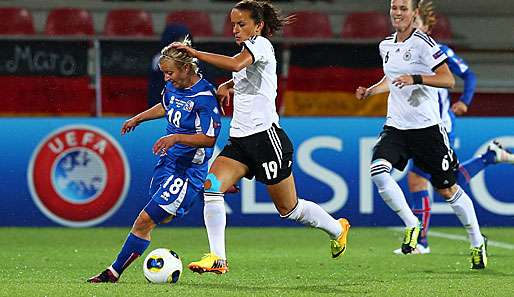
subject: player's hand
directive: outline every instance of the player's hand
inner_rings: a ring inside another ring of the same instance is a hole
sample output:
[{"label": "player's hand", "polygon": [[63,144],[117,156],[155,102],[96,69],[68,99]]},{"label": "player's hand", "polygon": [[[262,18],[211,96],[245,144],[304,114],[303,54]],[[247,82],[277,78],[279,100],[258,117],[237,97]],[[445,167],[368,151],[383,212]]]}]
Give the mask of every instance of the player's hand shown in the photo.
[{"label": "player's hand", "polygon": [[140,122],[134,116],[133,118],[126,120],[123,124],[121,130],[121,135],[124,135],[129,132],[133,131],[138,126]]},{"label": "player's hand", "polygon": [[166,155],[169,148],[173,146],[173,145],[177,143],[177,139],[176,135],[168,135],[160,138],[156,141],[153,147],[153,153],[156,155]]},{"label": "player's hand", "polygon": [[171,45],[171,47],[183,52],[187,53],[188,56],[195,58],[197,57],[198,51],[189,46],[183,44],[179,42],[173,42]]},{"label": "player's hand", "polygon": [[218,88],[216,93],[221,110],[223,116],[225,114],[223,106],[227,106],[230,104],[231,92],[232,88],[230,88],[225,84],[221,84]]},{"label": "player's hand", "polygon": [[401,75],[401,76],[392,81],[392,84],[401,89],[402,88],[405,86],[411,85],[415,84],[411,75]]},{"label": "player's hand", "polygon": [[451,108],[454,113],[458,116],[460,116],[468,112],[468,107],[465,103],[461,101],[458,101],[454,103]]},{"label": "player's hand", "polygon": [[364,87],[359,86],[356,90],[355,93],[355,97],[359,100],[365,99],[370,96],[370,92],[371,93],[369,89]]}]

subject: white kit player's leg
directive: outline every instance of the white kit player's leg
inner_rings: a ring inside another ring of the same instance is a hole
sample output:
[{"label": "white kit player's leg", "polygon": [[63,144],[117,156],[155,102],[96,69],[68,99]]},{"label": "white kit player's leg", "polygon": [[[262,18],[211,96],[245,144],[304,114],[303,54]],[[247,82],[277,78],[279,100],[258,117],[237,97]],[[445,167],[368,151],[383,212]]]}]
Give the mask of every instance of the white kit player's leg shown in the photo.
[{"label": "white kit player's leg", "polygon": [[371,177],[378,189],[378,191],[385,203],[396,213],[397,213],[404,223],[406,227],[410,228],[419,226],[419,222],[417,218],[413,213],[407,202],[405,197],[400,187],[390,174],[392,166],[387,160],[377,160],[371,164]]},{"label": "white kit player's leg", "polygon": [[484,243],[484,239],[480,231],[480,229],[472,201],[466,192],[465,192],[458,185],[458,189],[452,197],[447,201],[465,228],[468,234],[472,247],[480,247]]},{"label": "white kit player's leg", "polygon": [[342,232],[342,228],[341,224],[316,203],[306,200],[302,199],[298,199],[298,202],[295,208],[289,213],[285,215],[281,215],[281,217],[296,221],[302,224],[312,227],[320,229],[324,231],[333,239],[337,238]]},{"label": "white kit player's leg", "polygon": [[206,192],[204,195],[204,217],[205,225],[207,230],[210,248],[210,251],[222,259],[226,259],[225,244],[226,211],[224,201],[224,194],[215,192]]}]

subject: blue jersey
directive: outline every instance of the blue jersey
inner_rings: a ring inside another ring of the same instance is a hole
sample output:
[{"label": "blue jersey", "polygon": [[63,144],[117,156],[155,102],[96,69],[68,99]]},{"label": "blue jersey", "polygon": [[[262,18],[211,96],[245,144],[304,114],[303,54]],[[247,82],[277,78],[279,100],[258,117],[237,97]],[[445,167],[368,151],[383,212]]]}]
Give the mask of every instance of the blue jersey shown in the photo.
[{"label": "blue jersey", "polygon": [[[464,82],[464,90],[462,96],[458,99],[468,106],[470,105],[476,88],[476,77],[464,60],[457,55],[455,53],[451,48],[443,44],[439,44],[440,49],[448,56],[447,63],[452,73],[461,78]],[[444,126],[450,134],[453,130],[453,126],[455,115],[451,109],[451,98],[447,89],[439,89],[439,102],[442,121]]]},{"label": "blue jersey", "polygon": [[[221,125],[221,121],[217,101],[215,97],[215,89],[208,81],[202,79],[191,87],[186,89],[176,89],[171,82],[167,82],[162,94],[162,104],[166,111],[166,116],[167,121],[166,134],[193,134],[202,133],[208,136],[217,137],[219,133]],[[168,150],[166,155],[161,156],[159,163],[165,162],[170,171],[186,177],[191,185],[197,188],[202,188],[207,173],[208,165],[208,161],[212,156],[214,148],[199,148],[177,143]]]}]

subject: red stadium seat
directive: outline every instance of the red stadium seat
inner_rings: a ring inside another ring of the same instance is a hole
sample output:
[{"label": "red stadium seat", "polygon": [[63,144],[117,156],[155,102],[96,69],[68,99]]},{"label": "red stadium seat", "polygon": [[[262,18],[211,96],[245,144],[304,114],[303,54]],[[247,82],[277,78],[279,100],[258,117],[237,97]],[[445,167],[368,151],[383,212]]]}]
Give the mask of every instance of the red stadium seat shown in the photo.
[{"label": "red stadium seat", "polygon": [[223,36],[228,37],[233,37],[233,30],[232,25],[230,19],[230,15],[226,15],[228,16],[225,19],[225,21],[223,29]]},{"label": "red stadium seat", "polygon": [[342,38],[371,39],[381,39],[391,34],[391,28],[389,16],[381,12],[355,12],[348,15],[345,19],[342,30],[341,35]]},{"label": "red stadium seat", "polygon": [[137,9],[116,9],[108,12],[106,19],[104,30],[104,34],[108,36],[151,36],[154,34],[153,30],[152,17],[148,12]]},{"label": "red stadium seat", "polygon": [[4,8],[0,8],[0,34],[7,35],[30,35],[35,33],[32,16],[30,12],[24,8],[6,7]]},{"label": "red stadium seat", "polygon": [[306,11],[299,11],[294,13],[296,17],[296,21],[295,22],[284,27],[284,37],[316,38],[329,38],[333,37],[333,33],[328,15],[324,13],[320,12]]},{"label": "red stadium seat", "polygon": [[452,28],[451,30],[451,25],[447,17],[441,14],[437,15],[437,22],[432,30],[431,34],[434,39],[439,40],[451,40],[453,37]]},{"label": "red stadium seat", "polygon": [[213,31],[211,22],[209,14],[207,12],[195,10],[183,10],[179,11],[175,11],[168,14],[166,20],[166,24],[175,24],[173,23],[181,24],[187,27],[190,31],[194,37],[206,37],[213,36]]},{"label": "red stadium seat", "polygon": [[58,8],[51,11],[48,16],[47,19],[45,31],[47,35],[94,35],[94,29],[92,16],[89,12],[83,9],[73,8]]}]

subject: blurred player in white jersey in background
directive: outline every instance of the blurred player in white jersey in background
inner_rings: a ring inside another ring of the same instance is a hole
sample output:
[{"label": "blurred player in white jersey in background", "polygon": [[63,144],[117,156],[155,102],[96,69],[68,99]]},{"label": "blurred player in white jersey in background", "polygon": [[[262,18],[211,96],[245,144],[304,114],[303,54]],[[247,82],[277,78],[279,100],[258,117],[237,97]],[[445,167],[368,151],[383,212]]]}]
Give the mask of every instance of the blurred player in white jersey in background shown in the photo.
[{"label": "blurred player in white jersey in background", "polygon": [[413,159],[414,164],[431,175],[430,181],[439,194],[443,196],[457,215],[468,233],[471,245],[471,269],[484,269],[487,264],[487,252],[471,199],[456,183],[454,172],[458,165],[457,157],[450,145],[447,133],[442,124],[438,96],[438,88],[453,88],[455,80],[446,62],[447,57],[433,39],[415,27],[414,22],[418,14],[418,0],[390,0],[390,18],[395,32],[380,43],[379,49],[383,62],[384,77],[370,88],[358,87],[355,94],[358,99],[364,99],[371,95],[389,91],[386,123],[374,148],[370,171],[371,177],[384,201],[402,220],[406,227],[401,249],[404,254],[411,254],[416,248],[420,231],[420,222],[411,210],[401,189],[390,173],[393,167],[403,171],[409,159]]},{"label": "blurred player in white jersey in background", "polygon": [[[459,57],[448,45],[438,43],[439,47],[448,56],[447,63],[451,72],[463,80],[464,84],[464,90],[458,101],[452,104],[450,93],[447,89],[443,88],[438,89],[439,107],[443,125],[448,133],[451,147],[454,148],[455,136],[455,117],[460,116],[466,113],[472,101],[476,86],[476,76],[464,60]],[[414,213],[422,223],[422,228],[414,254],[425,254],[430,253],[427,234],[429,229],[430,222],[432,198],[429,194],[428,187],[428,181],[431,176],[415,165],[410,164],[408,176],[408,185],[410,192],[410,204]],[[502,148],[498,142],[492,142],[485,153],[480,156],[473,158],[462,163],[456,172],[457,183],[462,186],[468,184],[471,178],[491,164],[504,163],[514,163],[514,156]],[[422,0],[419,4],[418,9],[419,13],[415,21],[415,26],[423,32],[429,35],[437,21],[432,1],[426,1]],[[401,248],[394,251],[397,254],[401,254]]]}]

